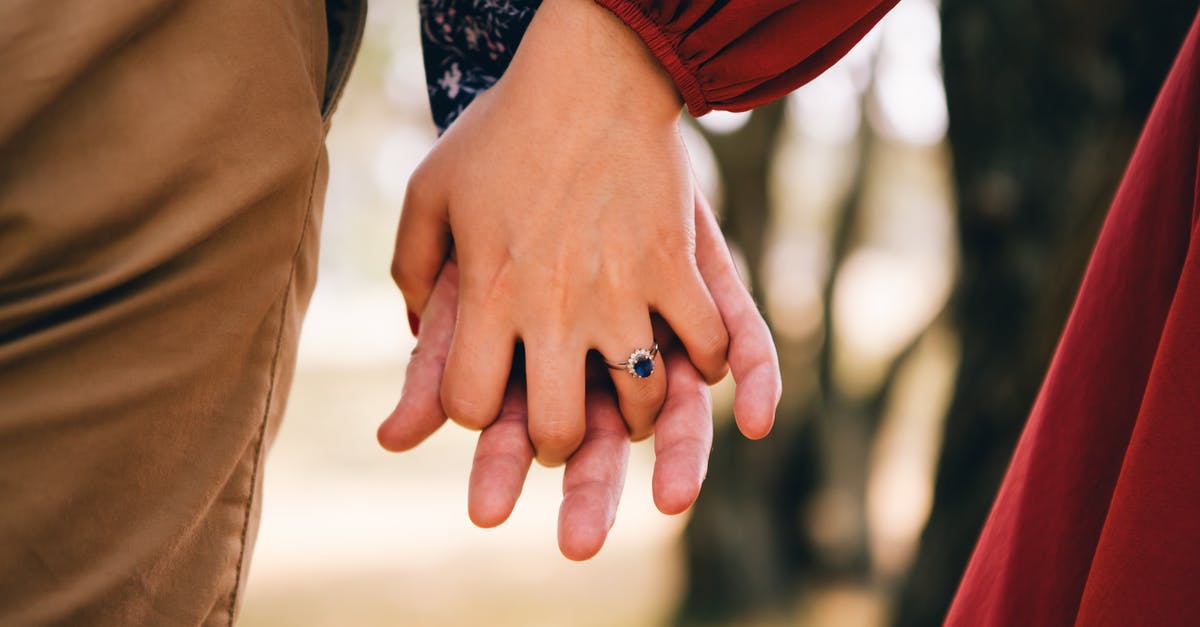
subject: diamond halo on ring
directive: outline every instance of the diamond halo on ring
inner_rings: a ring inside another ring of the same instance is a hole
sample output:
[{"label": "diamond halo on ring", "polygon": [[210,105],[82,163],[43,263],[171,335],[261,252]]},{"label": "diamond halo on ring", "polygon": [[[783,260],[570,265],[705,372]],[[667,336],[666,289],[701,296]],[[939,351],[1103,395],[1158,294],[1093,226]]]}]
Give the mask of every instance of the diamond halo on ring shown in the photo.
[{"label": "diamond halo on ring", "polygon": [[658,344],[656,343],[649,349],[641,348],[634,350],[629,356],[627,360],[619,363],[608,362],[607,364],[610,369],[619,369],[624,370],[636,378],[647,378],[653,374],[654,370],[654,358],[659,350]]}]

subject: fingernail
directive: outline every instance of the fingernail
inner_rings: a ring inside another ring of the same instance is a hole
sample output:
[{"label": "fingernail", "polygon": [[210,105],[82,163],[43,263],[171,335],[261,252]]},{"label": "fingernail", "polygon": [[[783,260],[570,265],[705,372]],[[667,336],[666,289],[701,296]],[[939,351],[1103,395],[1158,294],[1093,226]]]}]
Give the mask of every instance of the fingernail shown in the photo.
[{"label": "fingernail", "polygon": [[408,323],[409,323],[411,332],[414,338],[418,336],[420,321],[418,316],[412,311],[408,311]]}]

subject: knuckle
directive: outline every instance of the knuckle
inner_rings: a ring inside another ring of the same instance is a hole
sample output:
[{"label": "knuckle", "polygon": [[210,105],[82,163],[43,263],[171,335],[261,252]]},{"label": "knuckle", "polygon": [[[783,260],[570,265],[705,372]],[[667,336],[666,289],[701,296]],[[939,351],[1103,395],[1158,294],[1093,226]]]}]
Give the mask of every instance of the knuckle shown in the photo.
[{"label": "knuckle", "polygon": [[391,269],[391,274],[393,281],[402,292],[406,292],[414,291],[420,284],[422,279],[419,273],[409,264],[404,263],[402,259],[397,256],[392,262]]},{"label": "knuckle", "polygon": [[729,369],[727,364],[721,364],[716,370],[704,377],[706,385],[715,385],[723,380],[728,373]]},{"label": "knuckle", "polygon": [[565,458],[582,444],[583,434],[582,429],[577,429],[568,424],[555,422],[530,429],[530,437],[540,455]]},{"label": "knuckle", "polygon": [[654,426],[651,422],[644,425],[630,426],[629,433],[629,437],[632,442],[640,442],[645,440],[652,436],[654,432]]},{"label": "knuckle", "polygon": [[443,409],[451,420],[467,428],[475,430],[481,430],[493,423],[496,417],[496,412],[491,410],[486,402],[451,390],[447,386],[443,386],[441,396]]},{"label": "knuckle", "polygon": [[653,262],[656,267],[663,269],[669,276],[680,277],[689,277],[694,271],[694,255],[685,253],[685,249],[680,237],[668,237],[657,241],[659,245],[653,248],[651,253],[654,257]]},{"label": "knuckle", "polygon": [[697,351],[696,357],[701,357],[712,362],[725,362],[726,354],[730,348],[730,334],[718,317],[714,318],[706,316],[707,322],[698,327],[688,344],[688,352]]},{"label": "knuckle", "polygon": [[714,384],[723,379],[728,370],[727,358],[729,342],[728,334],[723,325],[709,329],[698,338],[695,348],[707,363],[702,370],[707,384]]},{"label": "knuckle", "polygon": [[410,175],[405,189],[404,204],[403,210],[407,210],[425,205],[431,197],[433,189],[427,163],[421,163]]},{"label": "knuckle", "polygon": [[683,228],[674,221],[655,226],[652,230],[652,234],[658,244],[658,248],[663,255],[678,257],[680,252],[694,253],[696,244],[695,227]]},{"label": "knuckle", "polygon": [[702,332],[697,341],[697,349],[714,361],[718,361],[722,362],[726,359],[729,342],[729,338],[728,333],[724,326],[719,324],[709,324]]}]

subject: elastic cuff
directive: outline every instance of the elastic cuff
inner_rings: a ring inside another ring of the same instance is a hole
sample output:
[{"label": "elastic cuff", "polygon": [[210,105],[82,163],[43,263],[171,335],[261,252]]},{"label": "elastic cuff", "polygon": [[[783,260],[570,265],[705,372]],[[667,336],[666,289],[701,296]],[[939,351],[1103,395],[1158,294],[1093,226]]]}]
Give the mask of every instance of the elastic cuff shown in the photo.
[{"label": "elastic cuff", "polygon": [[679,90],[691,115],[698,117],[713,110],[702,93],[698,80],[686,66],[678,54],[675,41],[642,10],[641,6],[632,0],[593,0],[598,4],[609,10],[637,34],[643,41],[669,74]]}]

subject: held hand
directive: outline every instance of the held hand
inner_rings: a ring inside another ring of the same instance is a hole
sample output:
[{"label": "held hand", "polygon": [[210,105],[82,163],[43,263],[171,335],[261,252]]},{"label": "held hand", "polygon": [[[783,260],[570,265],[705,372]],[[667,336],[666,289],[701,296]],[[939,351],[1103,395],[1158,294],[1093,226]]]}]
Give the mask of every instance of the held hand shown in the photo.
[{"label": "held hand", "polygon": [[[701,193],[694,196],[698,264],[730,333],[730,366],[736,383],[735,414],[740,429],[748,438],[762,438],[770,430],[781,391],[777,357],[768,329],[738,275],[712,213]],[[587,393],[588,436],[575,456],[568,460],[564,480],[564,504],[560,511],[559,544],[565,556],[584,560],[599,551],[615,516],[628,453],[628,440],[614,437],[615,403],[611,395],[592,390]],[[668,515],[683,512],[694,502],[706,472],[712,435],[711,406],[707,384],[682,353],[668,345],[664,352],[670,378],[665,405],[656,425],[653,497],[658,508]],[[451,341],[455,319],[458,271],[453,261],[446,264],[431,292],[399,404],[379,430],[378,437],[383,447],[397,452],[415,447],[446,421],[438,397],[444,363]],[[504,522],[514,507],[534,455],[527,433],[527,406],[519,383],[509,385],[500,418],[481,434],[472,471],[469,493],[469,515],[478,526],[491,527]]]},{"label": "held hand", "polygon": [[[564,555],[575,560],[589,559],[599,551],[613,522],[623,486],[630,441],[610,386],[601,378],[593,377],[586,392],[586,435],[579,449],[567,460],[563,480],[563,499],[559,519],[559,546]],[[682,353],[671,342],[663,351],[670,375],[670,392],[657,426],[654,499],[662,511],[672,514],[682,512],[694,501],[705,472],[712,435],[710,398],[707,384]],[[447,262],[429,297],[417,343],[409,363],[400,402],[378,431],[379,442],[390,451],[403,451],[416,446],[446,422],[437,394],[454,327],[459,273],[454,260]],[[469,483],[468,510],[471,521],[482,527],[495,527],[506,520],[514,508],[535,454],[528,436],[528,408],[524,386],[516,377],[508,384],[499,418],[480,434]]]},{"label": "held hand", "polygon": [[[591,0],[548,0],[537,13],[510,67],[494,88],[478,96],[438,143],[412,177],[398,233],[394,273],[412,312],[421,312],[452,240],[460,270],[457,316],[441,384],[441,404],[453,421],[480,430],[500,416],[516,341],[524,344],[529,434],[539,461],[551,465],[564,462],[585,437],[585,364],[592,349],[611,363],[625,361],[636,348],[649,348],[656,342],[651,326],[652,311],[665,319],[706,381],[714,382],[725,375],[728,336],[696,262],[696,238],[689,161],[676,126],[681,104],[672,83],[633,32]],[[612,370],[620,411],[634,440],[649,436],[665,398],[668,378],[661,355],[647,378]]]}]

